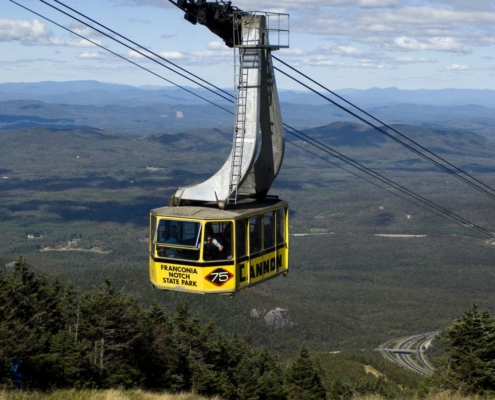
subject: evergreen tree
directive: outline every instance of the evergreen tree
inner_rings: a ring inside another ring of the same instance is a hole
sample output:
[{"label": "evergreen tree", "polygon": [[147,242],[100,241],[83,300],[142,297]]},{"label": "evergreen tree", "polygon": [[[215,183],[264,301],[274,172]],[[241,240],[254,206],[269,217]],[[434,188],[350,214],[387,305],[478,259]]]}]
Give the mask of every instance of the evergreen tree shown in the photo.
[{"label": "evergreen tree", "polygon": [[17,357],[22,359],[22,371],[24,375],[24,387],[37,387],[41,388],[56,384],[58,380],[57,373],[53,371],[50,365],[45,364],[46,356],[50,351],[52,338],[59,332],[70,329],[75,291],[69,286],[64,286],[57,281],[50,283],[43,274],[36,274],[30,271],[27,262],[24,257],[20,257],[15,264],[13,271],[9,275],[0,277],[0,363],[6,368],[12,358]]},{"label": "evergreen tree", "polygon": [[193,358],[193,390],[198,393],[209,396],[216,394],[226,395],[230,393],[232,388],[229,382],[227,375],[223,372],[227,370],[228,366],[228,351],[224,336],[214,328],[214,326],[211,322],[202,326],[199,332],[199,341],[194,353],[191,354]]},{"label": "evergreen tree", "polygon": [[329,393],[329,398],[332,400],[343,400],[350,399],[353,397],[353,393],[352,386],[345,382],[343,382],[339,377],[332,382]]},{"label": "evergreen tree", "polygon": [[43,385],[35,385],[39,388],[49,388],[53,387],[64,388],[81,388],[87,386],[91,379],[90,375],[91,369],[90,361],[87,355],[88,343],[81,341],[76,342],[74,334],[66,330],[62,330],[50,337],[50,348],[48,352],[32,356],[33,363],[35,364],[38,375],[44,377],[45,381]]},{"label": "evergreen tree", "polygon": [[[286,398],[281,366],[277,359],[265,349],[253,349],[248,336],[242,341],[235,334],[229,341],[210,323],[201,325],[196,317],[192,316],[187,304],[180,305],[173,317],[167,317],[163,309],[155,304],[145,313],[134,297],[115,291],[109,281],[90,292],[84,293],[76,305],[76,293],[71,286],[48,280],[44,275],[31,272],[25,259],[20,257],[10,275],[0,274],[0,362],[4,371],[8,371],[12,360],[18,358],[24,360],[20,368],[25,377],[22,387],[42,390],[67,387],[80,388],[140,387],[173,391],[179,388],[207,395],[219,395],[226,399],[267,400],[282,400]],[[321,384],[314,372],[306,383],[299,370],[306,368],[305,361],[309,361],[309,354],[303,352],[293,367],[292,377],[303,399],[318,399],[318,388]],[[5,373],[4,386],[11,384]]]},{"label": "evergreen tree", "polygon": [[106,280],[103,285],[91,292],[83,295],[80,306],[80,336],[91,344],[90,355],[94,367],[98,372],[96,381],[99,386],[107,388],[114,387],[136,387],[140,386],[144,378],[139,368],[139,354],[143,330],[143,313],[135,298],[113,290],[110,281]]},{"label": "evergreen tree", "polygon": [[260,372],[257,364],[253,358],[249,354],[245,354],[240,361],[237,367],[233,377],[236,384],[238,400],[258,400],[257,387]]},{"label": "evergreen tree", "polygon": [[260,400],[285,400],[287,396],[285,389],[283,372],[277,359],[264,348],[259,350],[256,358],[259,364],[259,369],[260,375],[258,379],[256,392]]},{"label": "evergreen tree", "polygon": [[152,304],[150,310],[145,313],[145,320],[144,324],[142,345],[139,354],[139,360],[140,368],[145,378],[144,384],[146,388],[174,391],[183,384],[181,378],[177,375],[178,365],[178,354],[176,350],[176,344],[173,339],[172,333],[173,327],[171,320],[165,316],[164,310],[156,304]]},{"label": "evergreen tree", "polygon": [[465,394],[476,394],[493,395],[495,391],[495,321],[487,311],[480,311],[476,303],[472,303],[471,307],[462,316],[446,329],[443,341],[447,346],[445,358],[436,361],[440,363],[438,376],[431,381],[439,383],[441,387],[458,391]]},{"label": "evergreen tree", "polygon": [[326,399],[326,391],[322,384],[321,379],[315,366],[310,357],[309,351],[303,346],[297,358],[287,372],[286,384],[289,399],[300,400],[319,400]]},{"label": "evergreen tree", "polygon": [[172,318],[172,338],[175,348],[177,361],[175,372],[178,384],[183,390],[191,390],[193,384],[194,362],[196,356],[197,350],[201,345],[199,341],[200,324],[198,320],[191,315],[189,305],[186,303],[179,306],[175,314]]}]

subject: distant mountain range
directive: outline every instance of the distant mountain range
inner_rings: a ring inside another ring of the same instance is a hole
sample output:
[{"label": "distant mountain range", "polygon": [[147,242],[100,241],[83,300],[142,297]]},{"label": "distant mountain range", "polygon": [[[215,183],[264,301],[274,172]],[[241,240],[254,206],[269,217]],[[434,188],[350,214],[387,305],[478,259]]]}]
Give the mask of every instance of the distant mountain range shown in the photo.
[{"label": "distant mountain range", "polygon": [[[233,115],[227,111],[233,110],[233,104],[204,89],[187,88],[188,92],[176,87],[157,87],[151,86],[137,87],[91,81],[74,81],[70,82],[6,83],[0,84],[0,130],[9,130],[37,126],[59,129],[92,127],[139,134],[148,133],[161,133],[168,130],[192,129],[205,127],[230,129],[233,124]],[[495,137],[495,90],[448,89],[440,90],[400,90],[396,88],[373,88],[366,90],[347,89],[335,91],[339,95],[385,123],[403,123],[419,125],[440,129],[458,129],[469,130],[488,137]],[[279,91],[284,122],[297,128],[311,128],[339,121],[359,121],[344,110],[311,92],[299,92],[287,90]],[[334,102],[366,119],[371,119],[331,93],[324,93]],[[231,90],[226,89],[222,95],[229,100]],[[193,96],[191,91],[201,97]]]},{"label": "distant mountain range", "polygon": [[[0,101],[15,100],[37,100],[42,102],[100,106],[109,105],[140,105],[161,103],[174,104],[205,104],[206,101],[194,96],[182,89],[174,86],[169,87],[147,86],[138,87],[126,85],[106,83],[95,81],[76,81],[62,82],[46,81],[34,83],[6,83],[0,84]],[[478,105],[490,108],[495,107],[495,90],[448,89],[438,90],[402,90],[395,88],[372,88],[367,90],[349,89],[333,91],[347,100],[368,107],[388,106],[401,103],[442,107],[447,107],[463,105]],[[312,105],[318,105],[327,104],[326,100],[308,91],[279,90],[281,102]],[[215,94],[202,88],[185,87],[207,100],[222,104],[230,103],[222,99]],[[335,99],[329,92],[321,92],[326,96]],[[232,93],[232,88],[223,90],[228,93]]]}]

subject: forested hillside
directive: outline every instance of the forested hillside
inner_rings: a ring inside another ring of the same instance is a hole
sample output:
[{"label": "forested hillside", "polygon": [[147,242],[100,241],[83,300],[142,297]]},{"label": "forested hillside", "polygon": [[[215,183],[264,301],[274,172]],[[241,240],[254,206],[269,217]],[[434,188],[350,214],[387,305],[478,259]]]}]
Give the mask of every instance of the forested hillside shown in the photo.
[{"label": "forested hillside", "polygon": [[[213,320],[223,332],[250,333],[254,342],[289,353],[304,343],[311,349],[324,351],[371,349],[391,338],[443,328],[473,300],[478,300],[481,307],[492,308],[494,297],[491,279],[494,247],[470,231],[442,219],[307,153],[288,143],[283,168],[271,192],[290,202],[290,272],[288,278],[280,278],[241,293],[234,298],[200,297],[151,290],[147,273],[148,210],[165,204],[176,188],[204,180],[217,170],[227,158],[231,133],[226,130],[169,131],[161,135],[127,135],[95,129],[56,130],[34,129],[3,131],[0,135],[2,157],[0,178],[0,255],[3,269],[22,255],[38,270],[46,271],[84,290],[97,287],[108,277],[116,289],[133,293],[142,305],[157,302],[171,312],[185,300],[202,321]],[[491,199],[463,185],[360,125],[337,123],[306,132],[314,137],[398,181],[411,189],[474,222],[491,229]],[[426,145],[430,143],[450,160],[493,186],[495,165],[493,144],[484,137],[462,131],[441,131],[411,126],[396,127]],[[265,316],[276,308],[283,310],[285,324],[280,328],[266,323]],[[375,236],[378,235],[420,235],[416,237]],[[311,149],[303,141],[295,140],[300,147]]]},{"label": "forested hillside", "polygon": [[[307,349],[302,346],[298,355],[284,361],[266,348],[253,346],[249,335],[240,336],[234,333],[227,336],[218,331],[212,322],[202,324],[191,312],[187,303],[181,305],[170,315],[160,306],[153,304],[147,309],[143,309],[134,296],[115,290],[108,279],[92,291],[80,293],[71,286],[32,271],[21,256],[8,274],[0,274],[0,366],[1,374],[0,387],[9,388],[13,384],[17,389],[41,390],[71,388],[138,388],[171,392],[193,392],[200,395],[219,395],[223,399],[324,399],[328,390],[337,394],[342,385],[342,376],[325,375],[322,363],[339,365],[323,355],[314,363]],[[361,357],[357,362],[350,359],[346,362],[353,367],[361,365],[360,373],[346,375],[344,381],[348,392],[364,394],[378,393],[396,397],[417,387],[418,382],[411,373],[392,373],[387,380],[367,375],[362,366],[370,362],[380,365],[383,372],[395,371],[391,364]],[[7,373],[10,365],[10,380]]]},{"label": "forested hillside", "polygon": [[[79,292],[72,287],[44,274],[35,273],[21,256],[9,272],[0,276],[0,388],[44,392],[57,390],[51,398],[98,398],[105,394],[94,390],[107,388],[132,389],[128,394],[118,393],[116,398],[153,398],[140,390],[164,393],[193,393],[199,396],[217,396],[222,399],[272,399],[276,400],[323,399],[346,399],[374,395],[384,398],[424,398],[451,399],[448,389],[467,395],[491,395],[495,389],[495,382],[491,368],[495,319],[486,311],[480,311],[475,303],[444,331],[445,354],[434,361],[438,371],[426,380],[383,359],[363,354],[319,352],[311,355],[303,344],[297,354],[281,357],[263,347],[253,346],[250,335],[221,334],[212,322],[202,323],[191,313],[187,303],[180,305],[172,314],[156,304],[144,309],[134,296],[115,290],[108,279],[91,291]],[[3,391],[0,398],[38,398],[38,394],[13,396]],[[71,396],[60,389],[71,389]]]}]

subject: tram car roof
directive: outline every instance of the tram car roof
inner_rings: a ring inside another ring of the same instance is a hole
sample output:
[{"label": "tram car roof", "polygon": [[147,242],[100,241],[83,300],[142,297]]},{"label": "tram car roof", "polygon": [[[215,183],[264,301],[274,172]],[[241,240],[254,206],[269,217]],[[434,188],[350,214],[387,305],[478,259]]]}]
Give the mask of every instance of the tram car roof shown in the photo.
[{"label": "tram car roof", "polygon": [[263,199],[245,198],[238,200],[236,204],[229,204],[227,209],[223,210],[218,208],[218,206],[215,202],[204,203],[200,205],[192,205],[173,207],[162,207],[151,210],[154,215],[165,217],[191,218],[196,219],[233,219],[251,215],[271,209],[286,207],[289,204],[275,196],[268,196]]}]

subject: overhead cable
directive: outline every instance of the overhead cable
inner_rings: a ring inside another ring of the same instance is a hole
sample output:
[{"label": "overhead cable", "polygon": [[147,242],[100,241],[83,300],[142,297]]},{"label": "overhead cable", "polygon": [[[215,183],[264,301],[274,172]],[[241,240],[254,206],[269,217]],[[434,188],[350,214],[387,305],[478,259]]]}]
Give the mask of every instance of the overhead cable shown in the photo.
[{"label": "overhead cable", "polygon": [[86,26],[103,35],[115,41],[125,47],[156,63],[169,70],[188,80],[209,91],[214,94],[218,95],[224,99],[228,101],[233,101],[230,99],[225,97],[217,92],[206,86],[185,75],[162,63],[154,58],[145,53],[155,54],[145,48],[146,53],[136,49],[129,45],[113,37],[107,33],[74,16],[51,4],[44,0],[38,0],[41,2],[56,10],[65,15]]},{"label": "overhead cable", "polygon": [[335,92],[327,88],[316,81],[307,75],[301,72],[287,63],[272,54],[272,58],[273,58],[292,70],[301,75],[310,81],[314,83],[323,89],[327,91],[341,100],[350,105],[362,113],[399,135],[433,156],[462,173],[491,191],[495,192],[495,189],[492,188],[463,170],[459,168],[442,157],[426,148],[420,144],[398,131],[391,126],[385,123],[367,112],[354,104],[350,102]]},{"label": "overhead cable", "polygon": [[[310,140],[309,144],[344,162],[382,182],[404,193],[418,201],[432,208],[453,219],[442,217],[448,220],[480,234],[493,238],[495,235],[483,228],[469,221],[430,201],[370,169],[316,140],[288,125],[284,123],[285,131],[303,140],[308,139]],[[81,35],[57,23],[26,7],[21,5],[14,0],[10,0],[11,2],[70,32],[79,37],[80,37],[130,63],[200,98],[205,101],[218,107],[232,114],[234,113],[200,96],[189,90],[178,85],[171,81],[136,63]],[[427,208],[424,207],[380,186],[375,184],[378,187],[426,210],[438,216],[443,216]],[[39,0],[42,2],[70,17],[76,19],[65,12],[47,3],[43,0]],[[367,179],[357,174],[352,174],[370,183],[374,184]],[[80,22],[94,29],[83,21],[78,21]],[[108,35],[105,36],[122,43]],[[218,92],[212,92],[223,98]],[[289,75],[275,68],[292,79]],[[189,73],[186,69],[181,69],[187,73]],[[292,142],[288,142],[300,148]],[[169,68],[160,63],[159,64],[167,68]],[[338,164],[330,163],[337,166]]]},{"label": "overhead cable", "polygon": [[79,34],[36,12],[20,4],[13,0],[8,0],[13,3],[30,12],[42,18],[67,31],[91,43],[96,46],[109,52],[117,57],[122,59],[134,65],[175,86],[215,106],[233,115],[233,112],[203,97],[186,88],[179,85],[141,65],[105,47],[94,41]]},{"label": "overhead cable", "polygon": [[[424,210],[444,219],[449,222],[454,223],[477,234],[481,234],[490,238],[494,238],[495,236],[488,231],[484,230],[472,229],[470,226],[455,219],[450,219],[443,213],[437,212],[411,200],[376,183],[345,168],[299,145],[292,141],[286,140],[287,142],[303,151],[304,151],[338,168],[379,188],[380,189],[400,198],[405,201]],[[304,138],[286,130],[286,132],[300,139],[304,140]]]},{"label": "overhead cable", "polygon": [[326,153],[331,155],[338,159],[347,163],[355,168],[392,187],[426,205],[458,221],[463,224],[471,226],[479,232],[491,238],[495,237],[491,232],[483,228],[454,213],[414,192],[365,166],[354,160],[347,157],[341,153],[297,130],[293,128],[290,128],[298,134],[300,138],[306,138],[317,144],[315,146]]},{"label": "overhead cable", "polygon": [[[393,140],[424,159],[435,165],[441,169],[459,179],[474,188],[484,193],[493,199],[495,199],[495,194],[491,193],[485,189],[484,189],[475,183],[470,181],[437,161],[390,134],[381,128],[368,121],[364,118],[346,108],[307,85],[276,67],[274,69],[298,83],[314,93],[325,99],[342,110],[349,114]],[[487,186],[491,190],[495,192],[495,190]]]},{"label": "overhead cable", "polygon": [[[79,15],[100,26],[112,33],[125,40],[129,42],[162,60],[185,72],[206,84],[211,86],[217,90],[233,98],[234,96],[230,93],[218,87],[185,69],[176,64],[160,55],[146,48],[126,37],[113,30],[89,17],[82,13],[72,8],[58,0],[52,0]],[[47,4],[44,0],[43,3]]]}]

